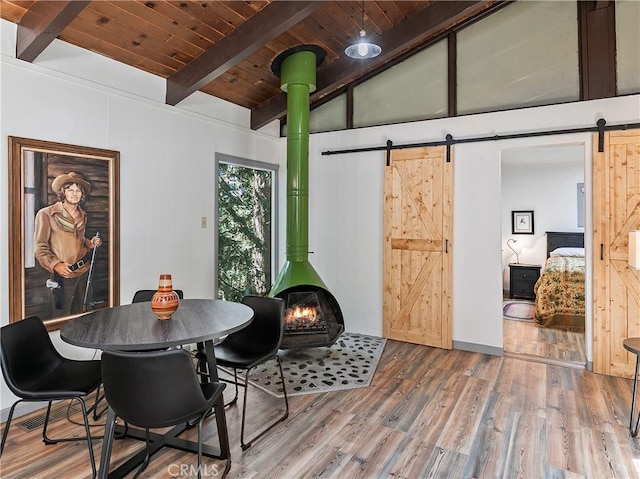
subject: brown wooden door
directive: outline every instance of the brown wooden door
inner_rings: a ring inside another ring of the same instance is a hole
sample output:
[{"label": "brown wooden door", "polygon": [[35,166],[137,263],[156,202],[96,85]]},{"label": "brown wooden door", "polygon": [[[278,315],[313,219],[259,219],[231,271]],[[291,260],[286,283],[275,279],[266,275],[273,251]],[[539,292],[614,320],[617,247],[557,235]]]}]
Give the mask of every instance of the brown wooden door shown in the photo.
[{"label": "brown wooden door", "polygon": [[594,135],[593,183],[594,193],[594,372],[616,376],[633,377],[636,357],[623,349],[623,339],[640,336],[640,272],[628,267],[628,234],[630,230],[640,229],[640,130],[609,132],[605,134],[604,151],[598,153],[598,134]]},{"label": "brown wooden door", "polygon": [[452,161],[447,163],[445,147],[424,147],[422,148],[396,150],[392,152],[390,165],[385,168],[383,300],[383,334],[386,338],[448,349],[452,347],[451,331],[452,185]]}]

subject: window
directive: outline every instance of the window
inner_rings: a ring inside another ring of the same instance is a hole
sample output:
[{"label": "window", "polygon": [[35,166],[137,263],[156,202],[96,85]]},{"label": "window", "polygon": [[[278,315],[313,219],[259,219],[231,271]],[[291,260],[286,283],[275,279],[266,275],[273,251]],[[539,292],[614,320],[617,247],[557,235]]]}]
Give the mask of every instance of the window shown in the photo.
[{"label": "window", "polygon": [[637,26],[640,15],[640,4],[636,1],[621,1],[617,0],[615,4],[616,32],[616,44],[617,50],[616,54],[617,66],[617,86],[618,94],[621,95],[640,92],[640,55],[638,55],[638,45],[640,45],[640,31]]},{"label": "window", "polygon": [[359,127],[444,117],[448,114],[447,93],[447,58],[448,50],[447,41],[443,40],[359,85],[354,90],[354,126]]},{"label": "window", "polygon": [[320,106],[314,109],[310,112],[309,121],[309,132],[312,133],[346,129],[347,94],[343,94]]},{"label": "window", "polygon": [[217,298],[238,302],[246,294],[266,294],[270,288],[273,278],[272,264],[277,264],[275,256],[275,217],[277,165],[241,159],[224,155],[216,155],[218,213],[217,222],[218,240],[217,245],[218,257]]},{"label": "window", "polygon": [[529,106],[544,105],[579,100],[578,39],[577,2],[517,2],[460,31],[457,36],[458,100],[458,114],[466,114]]}]

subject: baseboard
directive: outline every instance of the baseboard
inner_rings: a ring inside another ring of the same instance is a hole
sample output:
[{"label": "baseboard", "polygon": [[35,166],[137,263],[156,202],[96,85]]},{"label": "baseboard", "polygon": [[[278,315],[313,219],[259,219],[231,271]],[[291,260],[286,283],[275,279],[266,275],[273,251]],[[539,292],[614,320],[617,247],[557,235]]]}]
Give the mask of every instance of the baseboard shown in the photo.
[{"label": "baseboard", "polygon": [[504,357],[508,357],[560,366],[581,369],[586,369],[589,371],[593,371],[593,361],[587,361],[586,364],[547,359],[525,354],[505,353],[503,348],[493,347],[479,344],[456,341],[453,341],[453,349]]},{"label": "baseboard", "polygon": [[567,361],[557,360],[549,358],[527,354],[519,353],[515,353],[507,352],[504,357],[508,357],[532,362],[536,362],[554,366],[564,367],[576,369],[585,369],[586,365],[585,364],[573,361]]},{"label": "baseboard", "polygon": [[470,343],[458,341],[453,341],[453,349],[486,354],[497,356],[504,356],[504,351],[502,347],[493,347],[474,343]]}]

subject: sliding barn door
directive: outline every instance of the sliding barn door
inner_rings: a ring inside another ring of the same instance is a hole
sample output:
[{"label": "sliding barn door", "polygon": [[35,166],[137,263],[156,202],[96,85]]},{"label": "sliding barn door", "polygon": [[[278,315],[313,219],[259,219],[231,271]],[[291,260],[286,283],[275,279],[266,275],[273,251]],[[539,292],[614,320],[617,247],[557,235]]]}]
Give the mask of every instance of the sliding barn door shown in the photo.
[{"label": "sliding barn door", "polygon": [[594,372],[616,376],[633,377],[636,356],[628,353],[623,347],[623,339],[640,336],[640,272],[628,267],[628,234],[630,230],[640,229],[640,130],[609,132],[605,134],[604,152],[598,152],[598,134],[594,135],[593,185],[594,189]]},{"label": "sliding barn door", "polygon": [[390,163],[385,169],[384,252],[383,334],[386,338],[436,347],[451,349],[451,286],[452,184],[452,162],[446,162],[445,147],[426,147],[413,149],[393,150]]}]

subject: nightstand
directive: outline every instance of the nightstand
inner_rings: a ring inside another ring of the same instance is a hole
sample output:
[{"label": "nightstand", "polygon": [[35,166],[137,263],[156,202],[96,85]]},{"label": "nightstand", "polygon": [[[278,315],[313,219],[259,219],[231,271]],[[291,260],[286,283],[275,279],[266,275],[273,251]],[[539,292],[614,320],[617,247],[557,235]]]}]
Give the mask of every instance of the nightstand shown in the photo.
[{"label": "nightstand", "polygon": [[540,276],[541,269],[541,265],[521,264],[515,264],[509,264],[510,272],[510,298],[514,298],[535,299],[534,287],[536,282]]}]

